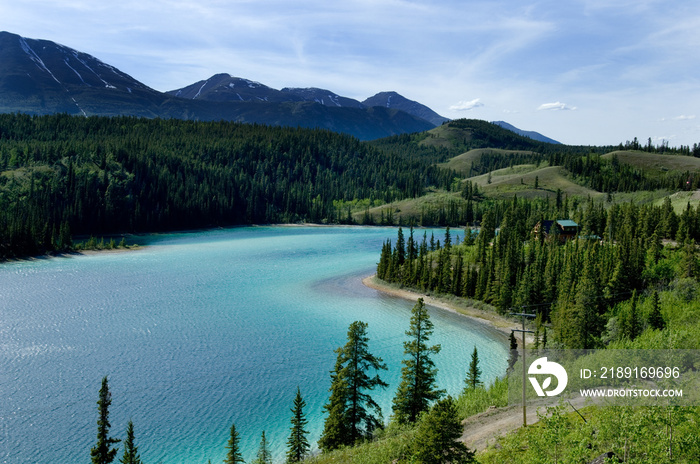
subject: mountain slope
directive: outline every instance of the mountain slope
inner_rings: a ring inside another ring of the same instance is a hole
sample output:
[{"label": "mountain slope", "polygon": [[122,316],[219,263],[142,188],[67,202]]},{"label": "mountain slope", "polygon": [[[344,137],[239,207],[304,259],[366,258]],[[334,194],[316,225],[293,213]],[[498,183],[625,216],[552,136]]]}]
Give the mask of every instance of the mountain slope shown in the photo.
[{"label": "mountain slope", "polygon": [[340,96],[326,89],[312,88],[283,88],[281,92],[295,96],[305,101],[313,101],[326,106],[341,107],[363,108],[366,106],[354,99]]},{"label": "mountain slope", "polygon": [[206,80],[199,81],[183,88],[166,92],[169,95],[191,100],[200,100],[224,102],[277,102],[302,101],[302,98],[295,98],[257,82],[221,73],[213,76]]},{"label": "mountain slope", "polygon": [[382,106],[387,108],[398,109],[431,122],[434,126],[438,126],[450,120],[441,116],[428,107],[417,102],[408,99],[395,92],[381,92],[361,102],[367,106]]},{"label": "mountain slope", "polygon": [[109,115],[125,113],[151,117],[158,115],[158,107],[166,97],[115,68],[89,55],[47,40],[26,39],[15,34],[0,31],[0,111],[5,112],[19,111],[40,114],[61,112],[86,115],[97,114]]},{"label": "mountain slope", "polygon": [[528,131],[522,130],[506,122],[502,121],[492,121],[492,124],[494,124],[523,136],[530,138],[537,141],[548,143],[557,144],[562,144],[555,140],[545,136],[537,132],[533,131]]}]

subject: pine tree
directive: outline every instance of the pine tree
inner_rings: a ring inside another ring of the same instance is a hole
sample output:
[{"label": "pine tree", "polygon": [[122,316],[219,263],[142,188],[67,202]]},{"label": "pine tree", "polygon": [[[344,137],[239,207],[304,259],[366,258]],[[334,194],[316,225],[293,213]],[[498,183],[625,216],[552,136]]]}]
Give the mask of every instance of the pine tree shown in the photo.
[{"label": "pine tree", "polygon": [[463,428],[459,418],[456,406],[452,398],[448,397],[438,401],[422,419],[418,428],[414,444],[413,462],[419,462],[423,464],[442,464],[446,463],[457,464],[475,463],[474,452],[470,450],[462,443],[456,440],[463,434]]},{"label": "pine tree", "polygon": [[306,437],[308,431],[304,429],[308,422],[303,411],[306,404],[301,395],[300,389],[298,387],[296,396],[293,403],[291,423],[292,425],[290,429],[291,433],[287,443],[288,447],[287,456],[287,463],[299,462],[303,460],[309,451],[310,446]]},{"label": "pine tree", "polygon": [[478,352],[475,345],[474,348],[469,366],[465,380],[465,389],[476,389],[476,387],[482,384],[480,377],[482,372],[478,365],[479,365]]},{"label": "pine tree", "polygon": [[269,445],[266,438],[265,431],[263,431],[261,437],[259,448],[257,453],[256,458],[251,464],[272,464],[272,457],[271,453],[269,449]]},{"label": "pine tree", "polygon": [[120,461],[123,464],[142,464],[138,451],[134,441],[134,432],[133,423],[130,419],[127,426],[126,439],[124,442],[124,453]]},{"label": "pine tree", "polygon": [[224,464],[230,464],[243,463],[245,462],[242,456],[240,449],[240,438],[235,426],[233,423],[230,430],[230,437],[226,446],[227,452]]},{"label": "pine tree", "polygon": [[93,464],[108,464],[113,461],[117,453],[117,448],[111,448],[112,445],[118,443],[120,440],[109,437],[109,431],[110,427],[109,418],[109,407],[111,404],[111,394],[109,390],[107,375],[102,380],[102,384],[99,393],[99,398],[97,402],[99,415],[98,422],[97,443],[91,450],[91,458]]},{"label": "pine tree", "polygon": [[[356,320],[349,327],[347,344],[336,350],[337,358],[334,370],[331,376],[331,397],[324,407],[329,413],[324,425],[324,430],[318,445],[325,451],[336,449],[342,446],[349,446],[371,437],[375,429],[382,427],[381,409],[368,392],[378,387],[386,388],[388,386],[375,371],[387,369],[381,358],[373,356],[368,350],[367,324]],[[370,369],[375,370],[374,378],[367,375]]]},{"label": "pine tree", "polygon": [[347,382],[341,374],[343,369],[342,358],[338,355],[333,371],[331,371],[331,378],[330,397],[327,404],[323,405],[328,415],[324,423],[324,429],[318,443],[320,449],[324,451],[330,451],[341,447],[350,445],[348,437],[350,435],[346,418],[347,412],[347,400],[349,392]]},{"label": "pine tree", "polygon": [[406,255],[405,246],[405,241],[402,229],[403,228],[399,227],[397,235],[396,251],[397,257],[396,256],[397,265],[400,266],[404,265]]},{"label": "pine tree", "polygon": [[665,327],[665,323],[662,315],[660,309],[659,297],[658,292],[654,290],[651,297],[652,299],[652,307],[649,313],[648,318],[648,322],[650,327],[657,330],[663,330]]},{"label": "pine tree", "polygon": [[400,423],[414,423],[420,414],[429,409],[429,403],[440,398],[444,392],[436,389],[435,378],[437,371],[430,355],[439,353],[440,345],[427,346],[427,342],[433,331],[433,326],[423,300],[421,297],[412,310],[412,316],[410,322],[410,327],[406,334],[410,339],[404,343],[404,354],[408,357],[402,361],[402,377],[392,407],[395,418]]}]

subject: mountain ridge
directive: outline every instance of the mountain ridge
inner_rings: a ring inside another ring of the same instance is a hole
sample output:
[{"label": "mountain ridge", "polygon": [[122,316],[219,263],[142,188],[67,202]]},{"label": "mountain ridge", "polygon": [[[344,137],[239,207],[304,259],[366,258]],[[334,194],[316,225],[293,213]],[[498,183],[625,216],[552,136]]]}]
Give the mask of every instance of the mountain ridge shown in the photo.
[{"label": "mountain ridge", "polygon": [[[7,113],[47,114],[62,113],[87,116],[95,115],[108,116],[124,115],[151,118],[170,118],[200,120],[227,120],[241,122],[325,129],[354,136],[363,141],[406,133],[419,132],[433,128],[434,124],[415,115],[393,108],[375,109],[322,89],[291,89],[271,92],[269,87],[240,77],[238,93],[245,88],[250,96],[234,103],[231,98],[188,99],[155,90],[116,68],[88,54],[48,40],[26,38],[3,30],[0,34],[0,112]],[[253,95],[255,90],[280,96],[274,101]],[[192,95],[206,90],[204,80]]]},{"label": "mountain ridge", "polygon": [[540,133],[533,131],[526,131],[518,128],[504,121],[491,121],[491,123],[499,126],[503,128],[511,131],[522,136],[527,137],[536,141],[554,144],[561,144],[561,142],[555,140],[545,136]]}]

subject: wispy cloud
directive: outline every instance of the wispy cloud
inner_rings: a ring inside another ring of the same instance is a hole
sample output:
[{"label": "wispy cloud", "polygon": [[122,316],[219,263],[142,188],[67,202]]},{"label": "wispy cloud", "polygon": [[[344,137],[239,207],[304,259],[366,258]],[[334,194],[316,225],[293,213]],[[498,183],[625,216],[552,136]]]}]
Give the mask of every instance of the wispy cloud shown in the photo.
[{"label": "wispy cloud", "polygon": [[674,118],[672,119],[681,121],[684,120],[692,120],[696,118],[696,115],[681,115]]},{"label": "wispy cloud", "polygon": [[480,101],[480,97],[470,101],[461,101],[456,104],[449,107],[450,110],[455,111],[467,111],[475,108],[482,107],[485,105]]},{"label": "wispy cloud", "polygon": [[552,103],[545,103],[541,105],[537,108],[538,111],[551,110],[557,111],[560,110],[576,110],[578,107],[573,107],[561,102],[557,101]]}]

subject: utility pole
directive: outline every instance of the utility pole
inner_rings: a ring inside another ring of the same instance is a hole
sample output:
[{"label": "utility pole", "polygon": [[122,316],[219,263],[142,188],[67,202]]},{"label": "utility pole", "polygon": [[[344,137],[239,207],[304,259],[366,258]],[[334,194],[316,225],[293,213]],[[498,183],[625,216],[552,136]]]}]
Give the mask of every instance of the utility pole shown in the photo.
[{"label": "utility pole", "polygon": [[527,330],[525,328],[525,321],[526,317],[533,318],[536,316],[532,314],[522,313],[510,313],[510,315],[518,316],[522,316],[522,329],[513,329],[512,331],[522,333],[522,361],[523,365],[522,372],[522,397],[523,419],[523,427],[527,427],[526,408],[526,350],[525,333],[533,333],[533,331]]}]

